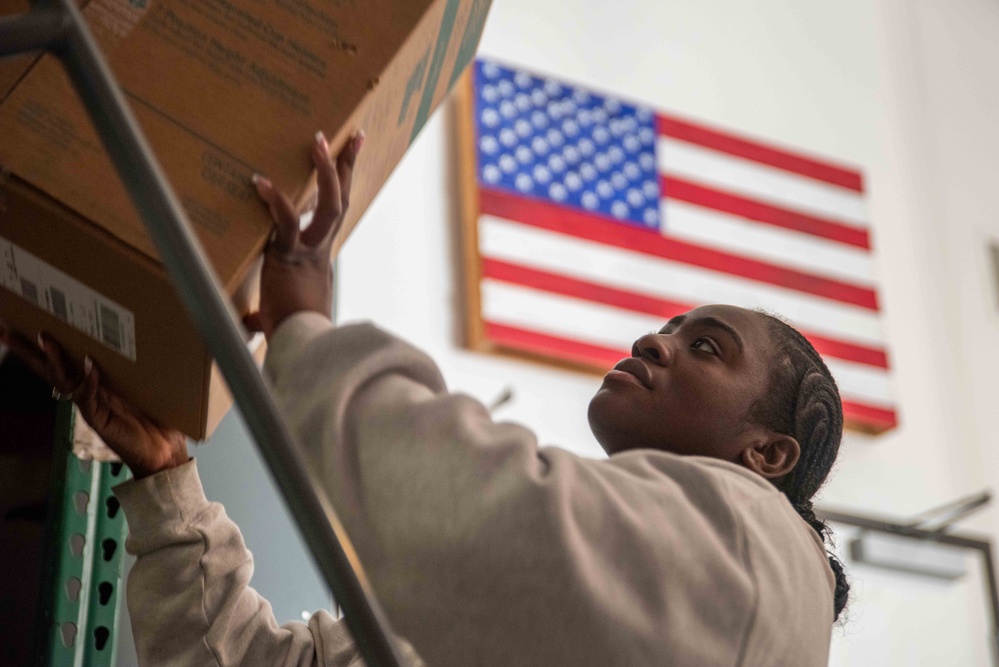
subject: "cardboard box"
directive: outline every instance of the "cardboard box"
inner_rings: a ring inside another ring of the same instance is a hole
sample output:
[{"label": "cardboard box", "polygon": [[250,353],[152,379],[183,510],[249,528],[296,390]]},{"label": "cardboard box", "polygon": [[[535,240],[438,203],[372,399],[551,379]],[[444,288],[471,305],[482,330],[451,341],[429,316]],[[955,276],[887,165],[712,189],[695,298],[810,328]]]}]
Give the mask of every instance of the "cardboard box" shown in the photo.
[{"label": "cardboard box", "polygon": [[[351,204],[341,244],[411,143],[473,56],[491,0],[273,0],[251,4],[225,0],[89,0],[83,11],[225,288],[248,310],[254,299],[254,277],[272,223],[249,184],[254,171],[266,175],[304,210],[315,196],[309,149],[316,130],[323,129],[335,151],[360,127],[369,135],[355,171]],[[43,327],[64,341],[75,359],[90,353],[105,369],[110,384],[155,418],[196,438],[208,437],[228,399],[207,354],[170,289],[156,253],[89,120],[56,58],[45,56],[37,60],[0,103],[0,168],[9,175],[3,184],[0,235],[9,257],[24,256],[64,282],[71,279],[97,304],[90,326],[59,318],[60,286],[49,283],[26,287],[15,274],[0,291],[0,316],[28,336]]]}]

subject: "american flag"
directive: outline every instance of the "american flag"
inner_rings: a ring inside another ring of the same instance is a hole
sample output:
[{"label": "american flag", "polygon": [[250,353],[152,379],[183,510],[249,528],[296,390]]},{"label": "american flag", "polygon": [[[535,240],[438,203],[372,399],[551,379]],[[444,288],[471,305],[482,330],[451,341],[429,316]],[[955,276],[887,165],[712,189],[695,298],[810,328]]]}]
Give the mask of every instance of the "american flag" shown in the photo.
[{"label": "american flag", "polygon": [[478,289],[477,344],[604,370],[629,354],[632,341],[649,330],[658,330],[670,317],[707,303],[726,303],[775,312],[789,319],[822,354],[839,385],[848,427],[879,433],[897,425],[875,281],[862,175],[855,169],[686,120],[575,85],[482,59],[474,65],[472,105],[478,190],[475,229],[478,257],[473,270]]}]

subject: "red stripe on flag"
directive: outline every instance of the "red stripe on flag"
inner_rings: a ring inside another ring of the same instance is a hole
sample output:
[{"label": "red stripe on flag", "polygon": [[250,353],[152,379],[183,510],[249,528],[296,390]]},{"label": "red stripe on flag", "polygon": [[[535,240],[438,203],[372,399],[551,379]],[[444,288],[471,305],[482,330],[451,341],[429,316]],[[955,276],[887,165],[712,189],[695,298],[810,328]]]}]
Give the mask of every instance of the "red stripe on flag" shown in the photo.
[{"label": "red stripe on flag", "polygon": [[[630,310],[663,318],[663,323],[673,317],[693,309],[696,305],[677,302],[631,291],[614,288],[499,260],[483,257],[482,270],[483,277],[544,291]],[[821,355],[887,369],[887,356],[883,349],[868,347],[802,332]]]},{"label": "red stripe on flag", "polygon": [[657,130],[660,135],[682,140],[825,182],[859,192],[863,192],[862,176],[859,172],[834,165],[827,162],[789,152],[744,139],[697,124],[660,114],[657,118]]},{"label": "red stripe on flag", "polygon": [[794,270],[664,237],[657,233],[619,223],[610,219],[483,187],[479,190],[480,212],[524,224],[616,247],[672,260],[719,272],[780,286],[877,311],[877,296],[874,290]]},{"label": "red stripe on flag", "polygon": [[671,198],[721,211],[765,223],[869,250],[870,246],[870,235],[868,230],[778,207],[755,200],[731,194],[703,186],[679,178],[660,176],[660,182],[664,196],[667,200]]},{"label": "red stripe on flag", "polygon": [[605,286],[490,258],[483,257],[483,277],[529,287],[536,289],[652,315],[661,316],[666,320],[690,310],[696,306],[666,300],[638,293]]},{"label": "red stripe on flag", "polygon": [[876,407],[850,401],[842,401],[844,422],[861,425],[875,433],[880,433],[896,427],[898,424],[897,413],[891,409]]},{"label": "red stripe on flag", "polygon": [[[610,369],[620,360],[631,355],[626,351],[613,349],[499,324],[487,321],[484,326],[487,339],[500,346],[512,349],[556,358],[602,369]],[[869,405],[852,401],[843,401],[844,420],[874,432],[880,432],[893,428],[897,425],[897,416],[894,410]]]},{"label": "red stripe on flag", "polygon": [[882,348],[873,348],[824,337],[802,331],[801,333],[806,337],[820,355],[824,357],[832,357],[886,369],[888,368],[888,361],[886,351]]},{"label": "red stripe on flag", "polygon": [[574,341],[498,324],[486,321],[484,326],[487,339],[499,345],[522,351],[549,356],[586,365],[609,369],[622,359],[630,355],[628,352]]}]

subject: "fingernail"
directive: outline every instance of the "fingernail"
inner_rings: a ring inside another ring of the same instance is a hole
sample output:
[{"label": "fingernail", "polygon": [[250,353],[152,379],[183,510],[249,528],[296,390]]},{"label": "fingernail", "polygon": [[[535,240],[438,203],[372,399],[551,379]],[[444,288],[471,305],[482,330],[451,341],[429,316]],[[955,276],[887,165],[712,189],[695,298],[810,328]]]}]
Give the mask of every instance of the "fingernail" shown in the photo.
[{"label": "fingernail", "polygon": [[84,361],[84,368],[85,376],[88,378],[93,368],[93,362],[90,356],[86,355]]},{"label": "fingernail", "polygon": [[270,187],[271,185],[270,181],[266,178],[260,174],[254,173],[252,177],[251,176],[251,181],[256,185],[264,187]]},{"label": "fingernail", "polygon": [[324,151],[328,152],[329,149],[328,144],[323,132],[321,130],[316,132],[315,138],[316,142]]},{"label": "fingernail", "polygon": [[40,348],[43,350],[45,349],[45,343],[43,335],[40,331],[37,336],[37,342]]},{"label": "fingernail", "polygon": [[355,154],[360,151],[365,141],[366,135],[363,130],[358,130],[354,137],[353,142],[354,143],[353,150]]}]

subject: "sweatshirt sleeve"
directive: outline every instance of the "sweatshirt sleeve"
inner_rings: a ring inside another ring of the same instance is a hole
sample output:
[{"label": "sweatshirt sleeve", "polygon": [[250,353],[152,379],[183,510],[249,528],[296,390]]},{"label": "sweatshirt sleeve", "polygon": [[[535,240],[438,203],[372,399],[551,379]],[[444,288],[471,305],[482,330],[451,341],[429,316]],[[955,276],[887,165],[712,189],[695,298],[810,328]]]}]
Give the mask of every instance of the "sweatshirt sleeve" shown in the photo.
[{"label": "sweatshirt sleeve", "polygon": [[425,354],[368,323],[334,328],[324,319],[310,315],[298,315],[285,323],[272,340],[266,367],[285,418],[304,446],[365,562],[378,568],[384,556],[394,561],[449,552],[449,546],[482,540],[488,536],[468,534],[483,522],[483,513],[525,481],[545,476],[546,462],[533,433],[520,425],[494,422],[485,406],[468,396],[448,393],[436,365]]},{"label": "sweatshirt sleeve", "polygon": [[193,460],[184,465],[140,480],[130,480],[113,489],[127,517],[130,533],[125,544],[128,552],[138,557],[128,577],[127,600],[140,665],[202,666],[207,665],[229,666],[318,665],[325,667],[359,667],[362,663],[345,624],[322,610],[313,615],[307,624],[294,622],[279,626],[268,602],[249,586],[254,564],[237,526],[227,516],[222,505],[207,501]]},{"label": "sweatshirt sleeve", "polygon": [[[335,327],[318,315],[300,314],[286,320],[271,339],[265,366],[284,416],[310,458],[396,631],[409,639],[428,664],[454,664],[466,644],[477,646],[499,664],[517,664],[519,628],[500,626],[519,622],[516,614],[496,613],[507,600],[530,605],[532,589],[553,568],[538,559],[558,559],[558,550],[548,548],[543,535],[552,523],[543,517],[554,505],[537,496],[546,493],[547,462],[531,431],[519,425],[493,422],[487,409],[469,396],[448,393],[438,368],[424,353],[368,323]],[[496,580],[489,572],[530,566],[521,576]],[[496,641],[483,643],[483,626]]]}]

